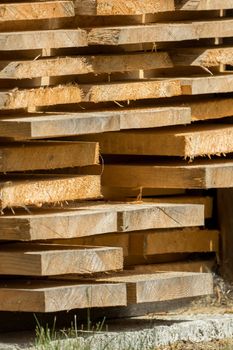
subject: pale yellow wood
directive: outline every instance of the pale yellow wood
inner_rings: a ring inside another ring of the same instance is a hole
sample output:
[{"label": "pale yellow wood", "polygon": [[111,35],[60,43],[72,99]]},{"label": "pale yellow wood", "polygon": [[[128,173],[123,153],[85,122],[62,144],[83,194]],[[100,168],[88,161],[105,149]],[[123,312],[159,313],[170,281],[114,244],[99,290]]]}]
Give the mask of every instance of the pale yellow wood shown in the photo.
[{"label": "pale yellow wood", "polygon": [[218,93],[231,92],[233,88],[233,74],[223,74],[225,75],[213,76],[194,77],[188,78],[181,78],[180,81],[182,85],[182,91],[184,95],[196,95],[203,94]]},{"label": "pale yellow wood", "polygon": [[95,113],[87,112],[81,113],[69,112],[58,112],[54,113],[38,113],[33,115],[29,114],[10,116],[5,116],[0,119],[0,138],[27,139],[35,139],[53,137],[69,136],[111,131],[120,130],[120,122],[118,113]]},{"label": "pale yellow wood", "polygon": [[121,275],[112,276],[100,279],[100,281],[116,282],[121,283],[126,283],[127,287],[127,300],[128,304],[137,304],[147,302],[153,302],[178,299],[183,298],[205,295],[213,293],[213,278],[211,273],[193,273],[177,272],[150,274],[133,274],[133,272],[126,272]]},{"label": "pale yellow wood", "polygon": [[193,272],[202,272],[200,273],[207,272],[211,272],[215,265],[215,260],[205,260],[201,261],[197,260],[199,261],[191,261],[185,262],[181,261],[181,262],[168,263],[156,264],[152,264],[136,265],[132,267],[133,270],[138,273],[154,273],[162,271]]},{"label": "pale yellow wood", "polygon": [[59,29],[55,30],[47,30],[29,31],[7,32],[0,32],[0,50],[4,51],[25,50],[52,48],[80,47],[87,46],[87,40],[86,31],[79,29]]},{"label": "pale yellow wood", "polygon": [[39,176],[27,177],[19,176],[12,178],[7,178],[0,182],[0,207],[3,209],[7,207],[18,207],[32,205],[40,206],[44,203],[53,203],[71,200],[93,199],[101,197],[100,186],[100,176],[96,175],[66,175],[55,176],[37,175]]},{"label": "pale yellow wood", "polygon": [[147,203],[134,203],[124,204],[122,203],[114,204],[114,202],[105,204],[99,204],[95,205],[95,201],[90,207],[87,202],[84,208],[94,210],[101,210],[106,209],[117,212],[118,227],[117,230],[121,232],[127,232],[137,230],[143,230],[153,228],[183,227],[204,225],[204,206],[197,204],[181,204],[165,203],[161,204]]},{"label": "pale yellow wood", "polygon": [[218,188],[233,187],[233,162],[230,160],[207,160],[190,163],[181,162],[155,163],[149,164],[107,165],[106,163],[102,180],[103,186],[116,187],[126,187],[139,188],[143,187],[148,188],[179,188],[183,189],[188,188],[193,189],[198,188],[202,189],[211,188]]},{"label": "pale yellow wood", "polygon": [[151,130],[136,130],[120,132],[98,134],[91,136],[87,136],[81,137],[82,140],[86,140],[98,142],[100,143],[100,148],[102,153],[112,155],[116,154],[123,155],[141,155],[176,156],[180,156],[191,159],[198,156],[204,156],[224,154],[233,152],[233,126],[230,124],[225,124],[221,125],[217,124],[209,124],[207,125],[198,125],[182,127],[176,127]]},{"label": "pale yellow wood", "polygon": [[40,170],[81,166],[85,166],[99,163],[99,148],[97,143],[87,142],[63,142],[50,141],[46,142],[38,142],[19,144],[14,143],[4,144],[0,144],[0,171],[6,173],[4,172],[20,171],[35,170],[42,169]]},{"label": "pale yellow wood", "polygon": [[26,89],[0,90],[0,109],[6,110],[11,109],[16,109],[40,106],[45,106],[61,104],[72,104],[82,102],[102,102],[122,100],[123,101],[132,99],[134,100],[138,99],[157,98],[177,96],[182,94],[181,85],[178,80],[166,80],[156,80],[137,82],[122,82],[95,84],[83,84],[77,85],[73,84],[61,85],[53,87],[43,87],[31,89]]},{"label": "pale yellow wood", "polygon": [[0,240],[5,240],[10,241],[14,240],[31,241],[38,240],[59,239],[59,240],[77,237],[83,237],[93,235],[113,232],[117,232],[117,212],[106,209],[96,210],[81,208],[83,209],[70,209],[62,210],[60,207],[56,210],[51,208],[48,210],[36,209],[30,208],[30,214],[24,211],[15,210],[15,214],[6,213],[0,217],[0,224],[1,228],[0,233]]},{"label": "pale yellow wood", "polygon": [[45,58],[39,58],[36,60],[20,60],[0,61],[0,79],[19,79],[32,78],[44,76],[58,76],[82,74],[94,73],[96,74],[118,72],[124,72],[136,70],[164,68],[173,67],[173,64],[167,52],[158,52],[152,53],[136,53],[104,55],[89,55]]},{"label": "pale yellow wood", "polygon": [[78,14],[83,15],[97,15],[101,16],[120,15],[133,15],[151,13],[161,12],[166,11],[170,11],[174,10],[174,0],[144,0],[143,2],[139,0],[130,0],[126,1],[122,0],[117,1],[113,0],[75,0],[75,4],[76,8]]},{"label": "pale yellow wood", "polygon": [[212,1],[206,0],[175,0],[176,6],[176,8],[180,10],[191,11],[196,10],[198,11],[203,10],[232,9],[233,7],[233,1],[231,0],[210,0]]},{"label": "pale yellow wood", "polygon": [[13,244],[2,244],[0,247],[0,275],[7,275],[40,276],[45,276],[69,274],[89,274],[98,272],[102,272],[114,270],[119,270],[123,268],[123,256],[121,248],[78,246],[74,246],[50,244],[17,244],[11,243]]},{"label": "pale yellow wood", "polygon": [[137,15],[141,14],[162,12],[178,10],[190,11],[209,10],[225,9],[229,9],[233,8],[233,4],[232,0],[211,0],[213,1],[205,0],[187,0],[183,1],[171,0],[143,0],[143,4],[140,0],[130,0],[126,1],[122,0],[117,1],[113,0],[75,0],[75,4],[78,14],[83,15],[111,16],[112,15]]},{"label": "pale yellow wood", "polygon": [[32,20],[47,19],[65,17],[71,17],[75,15],[73,2],[66,0],[60,0],[56,1],[47,1],[39,2],[41,1],[18,3],[0,4],[0,22],[12,21],[23,20]]},{"label": "pale yellow wood", "polygon": [[190,40],[194,40],[217,37],[231,37],[233,33],[231,29],[233,21],[232,19],[218,19],[220,20],[198,21],[192,21],[168,23],[159,23],[131,26],[133,25],[125,26],[104,27],[90,28],[88,34],[88,41],[89,45],[119,45],[141,43],[168,42]]},{"label": "pale yellow wood", "polygon": [[[162,197],[143,197],[143,202],[162,203],[178,203],[197,204],[203,204],[205,209],[205,219],[209,219],[212,218],[213,214],[213,197],[208,196],[190,195],[189,195],[185,194],[187,195],[183,195],[175,196],[177,195]],[[130,199],[131,198],[127,199],[130,200]]]},{"label": "pale yellow wood", "polygon": [[192,65],[190,66],[212,67],[219,66],[220,64],[224,64],[233,65],[233,47],[218,47],[210,48],[202,47],[200,48],[182,48],[171,50],[169,50],[170,58],[173,64],[179,66],[187,66]]},{"label": "pale yellow wood", "polygon": [[124,306],[127,304],[126,291],[126,287],[124,283],[101,283],[97,284],[91,283],[85,283],[60,281],[48,281],[44,280],[38,281],[34,280],[30,281],[9,281],[2,280],[0,284],[0,310],[3,311],[39,312],[48,312],[67,311],[79,308],[103,307],[116,306]]},{"label": "pale yellow wood", "polygon": [[154,256],[158,254],[192,253],[207,253],[214,252],[218,253],[219,249],[219,232],[215,230],[202,230],[198,228],[187,228],[183,229],[166,229],[160,230],[156,229],[152,230],[134,231],[127,233],[111,233],[100,235],[69,240],[53,241],[53,243],[60,244],[83,245],[103,246],[118,247],[122,248],[125,257],[140,257],[145,258],[149,256]]},{"label": "pale yellow wood", "polygon": [[201,230],[197,228],[186,228],[184,229],[156,230],[150,230],[145,232],[141,231],[136,234],[130,235],[129,240],[129,255],[136,256],[144,256],[160,254],[187,253],[217,252],[219,251],[219,232],[214,230]]}]

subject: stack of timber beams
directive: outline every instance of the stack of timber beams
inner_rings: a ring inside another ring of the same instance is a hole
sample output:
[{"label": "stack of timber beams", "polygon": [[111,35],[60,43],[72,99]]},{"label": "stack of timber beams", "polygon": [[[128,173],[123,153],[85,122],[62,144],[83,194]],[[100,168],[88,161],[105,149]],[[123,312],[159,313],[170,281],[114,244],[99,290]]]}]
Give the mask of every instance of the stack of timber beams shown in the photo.
[{"label": "stack of timber beams", "polygon": [[212,292],[212,274],[199,272],[211,270],[213,258],[219,254],[219,234],[213,218],[214,193],[205,190],[220,188],[233,187],[232,134],[233,49],[232,44],[233,31],[232,0],[199,1],[180,0],[50,0],[48,1],[0,2],[0,128],[1,214],[0,221],[0,311],[52,312],[90,307],[124,306],[204,295]]}]

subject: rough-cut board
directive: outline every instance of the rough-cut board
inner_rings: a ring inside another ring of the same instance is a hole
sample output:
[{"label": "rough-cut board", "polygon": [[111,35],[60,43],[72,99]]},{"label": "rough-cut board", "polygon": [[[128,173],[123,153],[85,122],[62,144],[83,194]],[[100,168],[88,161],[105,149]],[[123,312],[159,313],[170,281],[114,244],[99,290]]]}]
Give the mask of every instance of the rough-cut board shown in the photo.
[{"label": "rough-cut board", "polygon": [[185,261],[171,263],[153,264],[136,265],[132,267],[133,270],[138,273],[154,273],[162,271],[169,271],[190,272],[202,272],[200,273],[207,272],[211,272],[214,267],[216,263],[215,260],[207,260],[199,261],[194,260],[196,261],[192,261],[184,262]]},{"label": "rough-cut board", "polygon": [[102,55],[88,55],[49,58],[39,58],[36,60],[22,60],[0,61],[0,79],[20,79],[50,76],[57,76],[72,75],[93,73],[97,74],[106,73],[131,71],[136,70],[164,68],[173,67],[173,64],[167,52],[158,52],[154,53],[141,53]]},{"label": "rough-cut board", "polygon": [[136,188],[128,187],[130,188],[122,187],[110,187],[102,186],[102,191],[103,195],[106,200],[110,200],[127,202],[131,202],[135,200],[138,201],[144,200],[145,197],[159,196],[168,197],[166,196],[180,195],[185,194],[185,190],[183,189],[170,189],[158,188],[160,189],[152,188]]},{"label": "rough-cut board", "polygon": [[46,276],[68,274],[88,274],[98,272],[102,272],[114,270],[119,270],[123,268],[123,257],[122,248],[78,246],[74,246],[47,244],[25,244],[14,243],[10,244],[2,244],[0,248],[0,275],[7,275],[40,276]]},{"label": "rough-cut board", "polygon": [[[208,219],[212,218],[213,214],[213,197],[207,196],[203,196],[195,195],[191,196],[186,194],[187,195],[183,195],[175,196],[177,195],[162,197],[143,197],[143,202],[162,203],[174,203],[179,204],[177,203],[197,204],[203,204],[205,209],[205,219]],[[133,200],[132,198],[128,198],[128,200]]]},{"label": "rough-cut board", "polygon": [[80,137],[80,139],[85,140],[96,141],[100,143],[101,154],[137,155],[180,156],[187,158],[193,158],[199,156],[207,156],[209,155],[231,153],[233,152],[233,126],[229,124],[220,125],[218,124],[209,124],[207,125],[194,125],[187,127],[177,127],[148,130],[135,130],[129,131],[98,134],[91,136]]},{"label": "rough-cut board", "polygon": [[[78,113],[55,112],[57,113],[45,113],[47,114],[39,113],[30,115],[25,114],[16,116],[5,116],[0,118],[0,138],[25,139],[35,139],[53,137],[70,136],[94,133],[112,131],[120,130],[120,121],[117,113],[92,113],[86,112],[82,113],[76,112]],[[180,119],[177,111],[177,124]],[[181,119],[185,118],[184,114]],[[174,116],[174,124],[176,120]]]},{"label": "rough-cut board", "polygon": [[11,90],[0,90],[0,109],[16,109],[40,106],[45,106],[61,104],[72,104],[82,102],[102,102],[122,100],[123,101],[132,99],[133,100],[139,99],[158,98],[177,96],[182,94],[181,85],[178,80],[170,79],[165,80],[155,80],[136,82],[123,82],[95,84],[82,84],[78,85],[74,84],[61,85],[53,87],[43,87],[31,89],[23,89],[19,90],[15,89]]},{"label": "rough-cut board", "polygon": [[106,210],[106,209],[117,212],[118,225],[117,230],[120,232],[125,232],[137,230],[143,230],[153,228],[167,228],[195,226],[200,226],[204,224],[204,206],[196,204],[181,204],[165,203],[161,204],[147,203],[116,204],[112,203],[96,205],[94,201],[90,207],[88,203],[83,207],[91,210]]},{"label": "rough-cut board", "polygon": [[191,65],[192,66],[213,67],[218,66],[221,64],[233,65],[233,47],[208,48],[202,47],[200,48],[182,48],[176,49],[169,51],[171,60],[173,65],[182,66],[187,66]]},{"label": "rough-cut board", "polygon": [[73,1],[64,0],[60,1],[59,1],[29,2],[20,3],[0,4],[0,22],[12,21],[23,20],[33,20],[46,19],[66,17],[71,17],[75,15]]},{"label": "rough-cut board", "polygon": [[217,93],[232,92],[233,88],[233,75],[231,74],[223,74],[225,75],[213,76],[192,77],[188,78],[181,78],[180,81],[182,85],[182,93],[185,95],[197,95],[204,94]]},{"label": "rough-cut board", "polygon": [[43,312],[55,312],[80,308],[100,307],[119,306],[124,306],[127,304],[126,287],[124,283],[84,283],[60,281],[48,281],[44,280],[38,281],[34,280],[28,281],[19,280],[13,281],[8,280],[8,281],[1,280],[0,287],[0,311]]},{"label": "rough-cut board", "polygon": [[198,228],[187,228],[183,229],[169,229],[157,230],[159,229],[138,231],[126,233],[110,233],[106,234],[80,238],[70,240],[54,241],[54,243],[61,244],[83,245],[100,246],[121,247],[125,257],[147,257],[152,255],[163,254],[186,253],[219,252],[219,232],[215,230],[202,230]]},{"label": "rough-cut board", "polygon": [[126,0],[128,1],[120,0],[117,1],[113,0],[75,0],[75,4],[76,8],[78,14],[83,15],[95,15],[99,16],[122,15],[137,15],[149,13],[153,13],[170,11],[179,10],[185,10],[189,11],[225,9],[229,9],[233,7],[233,0],[214,0],[210,1],[206,0],[162,0],[143,0],[143,2],[139,0]]},{"label": "rough-cut board", "polygon": [[216,119],[221,118],[228,117],[233,115],[233,99],[231,98],[223,98],[219,97],[217,98],[211,97],[213,98],[204,98],[204,99],[197,96],[199,98],[194,100],[187,103],[185,101],[184,105],[190,108],[191,108],[192,120],[193,121],[203,120],[210,119]]},{"label": "rough-cut board", "polygon": [[59,29],[57,30],[44,30],[32,31],[10,32],[4,32],[0,33],[0,50],[5,51],[23,50],[44,49],[56,48],[77,47],[82,47],[87,46],[87,36],[85,31],[80,29]]},{"label": "rough-cut board", "polygon": [[104,210],[80,209],[61,209],[56,210],[51,208],[49,210],[35,209],[30,208],[31,215],[23,211],[15,210],[15,214],[6,214],[0,217],[0,224],[1,228],[0,233],[0,240],[5,240],[10,241],[15,240],[28,241],[54,239],[67,239],[77,237],[83,237],[93,235],[113,232],[117,232],[117,213],[108,209]]},{"label": "rough-cut board", "polygon": [[198,10],[197,11],[204,10],[208,10],[227,9],[231,9],[233,6],[233,1],[231,0],[210,0],[212,1],[206,0],[175,0],[176,8],[176,9],[188,11]]},{"label": "rough-cut board", "polygon": [[139,25],[131,26],[133,25],[125,26],[103,27],[90,28],[88,31],[88,41],[89,45],[118,45],[142,43],[164,42],[168,42],[190,40],[195,40],[207,38],[222,37],[230,37],[233,35],[233,31],[232,27],[233,23],[233,19],[218,19],[220,20],[198,21],[189,21],[169,23],[159,23]]},{"label": "rough-cut board", "polygon": [[126,165],[122,164],[108,165],[106,163],[102,179],[102,185],[110,187],[126,187],[139,188],[143,187],[148,188],[173,188],[190,189],[201,188],[199,189],[216,188],[233,187],[233,162],[230,160],[205,160],[207,161],[192,162],[194,163],[177,162],[138,164],[130,164]]},{"label": "rough-cut board", "polygon": [[166,11],[171,11],[175,9],[174,4],[174,0],[144,0],[143,2],[139,0],[130,0],[126,1],[122,0],[117,1],[113,0],[75,0],[75,6],[78,14],[83,15],[95,15],[99,16],[122,15],[134,15],[150,13],[154,13]]},{"label": "rough-cut board", "polygon": [[0,205],[1,209],[8,207],[18,207],[32,205],[40,206],[44,203],[53,203],[71,200],[93,199],[101,197],[100,186],[100,176],[96,175],[76,175],[68,176],[70,175],[51,176],[41,175],[30,177],[20,175],[16,177],[7,177],[1,178],[0,187]]},{"label": "rough-cut board", "polygon": [[163,273],[134,275],[132,271],[127,274],[126,272],[121,275],[112,276],[101,279],[97,279],[102,282],[111,282],[126,283],[127,287],[127,300],[128,304],[136,304],[148,302],[153,302],[177,299],[205,295],[213,293],[213,279],[211,274],[177,272]]},{"label": "rough-cut board", "polygon": [[6,173],[6,172],[34,170],[40,169],[44,170],[47,169],[51,169],[90,165],[99,163],[99,147],[97,143],[89,142],[64,142],[48,141],[46,142],[16,143],[0,144],[0,171]]},{"label": "rough-cut board", "polygon": [[181,253],[189,253],[214,252],[218,252],[219,248],[219,232],[215,230],[201,230],[197,228],[191,228],[187,229],[157,230],[141,231],[136,234],[129,235],[129,255],[134,256],[144,256],[160,254]]}]

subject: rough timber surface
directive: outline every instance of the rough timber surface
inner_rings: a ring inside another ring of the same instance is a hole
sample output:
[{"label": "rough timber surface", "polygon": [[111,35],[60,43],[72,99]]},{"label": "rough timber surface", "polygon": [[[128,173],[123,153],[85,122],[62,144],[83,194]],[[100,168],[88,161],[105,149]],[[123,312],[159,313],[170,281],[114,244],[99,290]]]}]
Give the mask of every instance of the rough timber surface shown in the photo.
[{"label": "rough timber surface", "polygon": [[44,76],[55,76],[72,75],[94,73],[96,74],[118,72],[123,72],[146,69],[168,68],[173,66],[172,62],[167,53],[163,52],[153,53],[131,53],[106,55],[102,54],[96,55],[92,55],[66,56],[39,58],[36,60],[22,60],[0,61],[0,79],[26,79]]},{"label": "rough timber surface", "polygon": [[191,0],[181,0],[183,1],[175,0],[144,0],[143,3],[139,0],[128,0],[127,2],[123,0],[116,1],[114,0],[75,0],[75,4],[76,8],[78,14],[83,15],[95,15],[99,16],[122,15],[138,15],[142,14],[162,12],[178,10],[191,11],[208,10],[227,9],[231,9],[233,6],[232,0],[215,0],[211,1],[205,0],[199,0],[195,1]]},{"label": "rough timber surface", "polygon": [[83,209],[54,209],[50,208],[49,210],[43,209],[36,209],[30,208],[30,213],[25,212],[25,210],[15,210],[15,214],[6,212],[4,215],[0,216],[0,225],[2,229],[0,232],[0,240],[12,241],[16,240],[21,241],[48,240],[49,239],[67,239],[77,237],[82,237],[99,234],[114,232],[118,231],[117,222],[117,213],[108,209],[98,210],[81,208]]},{"label": "rough timber surface", "polygon": [[42,1],[44,2],[38,1],[33,2],[15,3],[8,3],[0,4],[0,22],[14,21],[23,20],[32,20],[47,19],[65,17],[71,17],[75,15],[73,1],[63,0],[64,1],[57,0],[59,1]]},{"label": "rough timber surface", "polygon": [[213,293],[213,279],[211,274],[177,272],[150,274],[136,274],[124,272],[124,273],[114,276],[107,277],[98,280],[111,282],[126,283],[127,287],[127,300],[128,304],[138,304],[148,302],[153,302],[178,299],[205,295]]},{"label": "rough timber surface", "polygon": [[68,241],[62,240],[61,242],[57,241],[54,243],[61,244],[83,245],[96,246],[102,246],[121,247],[128,262],[135,258],[144,259],[147,261],[149,257],[162,254],[189,253],[203,253],[219,252],[219,232],[215,230],[208,230],[196,228],[186,228],[182,229],[156,229],[150,230],[134,231],[127,233],[111,233],[88,237],[73,239]]},{"label": "rough timber surface", "polygon": [[173,162],[139,164],[106,164],[105,167],[102,179],[102,184],[105,186],[112,187],[145,188],[197,189],[220,188],[233,187],[233,162],[229,160],[220,159],[222,160],[208,160],[198,161],[191,163],[186,163],[181,161]]},{"label": "rough timber surface", "polygon": [[89,274],[98,272],[102,272],[114,270],[119,270],[123,268],[123,256],[121,248],[78,246],[72,246],[48,244],[25,244],[14,243],[10,244],[2,244],[0,247],[0,275],[45,276],[68,274]]},{"label": "rough timber surface", "polygon": [[86,31],[79,29],[60,29],[56,30],[44,30],[9,32],[4,32],[0,33],[0,50],[3,51],[28,50],[42,49],[59,48],[78,47],[82,47],[87,46],[87,42]]},{"label": "rough timber surface", "polygon": [[167,272],[171,271],[176,272],[174,271],[181,272],[199,272],[203,273],[210,272],[212,271],[216,263],[214,259],[210,260],[200,260],[175,262],[171,263],[153,264],[136,265],[131,267],[135,272],[140,273],[155,273],[160,271],[163,272],[167,271]]},{"label": "rough timber surface", "polygon": [[[214,197],[210,196],[189,195],[185,194],[185,195],[180,194],[182,195],[172,195],[163,197],[159,196],[155,197],[143,197],[143,202],[162,203],[174,203],[179,204],[177,203],[197,204],[203,204],[205,209],[205,219],[211,219],[213,215]],[[133,201],[133,200],[132,196],[130,199],[130,197],[126,199],[129,200]]]},{"label": "rough timber surface", "polygon": [[33,114],[26,114],[10,116],[5,116],[0,118],[0,138],[9,138],[18,140],[29,139],[36,139],[53,137],[70,136],[94,133],[112,131],[120,130],[120,121],[118,117],[118,113],[93,113],[89,112],[79,113],[81,112],[73,113],[69,112],[43,113],[39,113]]},{"label": "rough timber surface", "polygon": [[0,144],[0,171],[5,173],[10,172],[33,170],[42,169],[42,170],[80,166],[85,166],[99,163],[99,149],[98,144],[85,142],[63,142],[50,141],[46,142],[16,143]]},{"label": "rough timber surface", "polygon": [[124,283],[100,283],[96,284],[92,282],[91,283],[58,281],[37,280],[14,280],[1,280],[0,285],[0,310],[3,311],[39,312],[53,312],[62,311],[80,308],[102,307],[117,306],[124,306],[127,304],[126,291],[126,287]]},{"label": "rough timber surface", "polygon": [[84,140],[96,141],[100,143],[100,147],[102,154],[136,155],[181,156],[187,158],[193,158],[199,156],[205,156],[217,154],[233,153],[233,126],[230,124],[225,124],[221,125],[217,124],[209,124],[206,125],[165,128],[161,129],[130,131],[107,133],[91,136],[83,137]]},{"label": "rough timber surface", "polygon": [[118,222],[117,231],[122,232],[127,232],[136,230],[143,230],[153,228],[185,227],[192,226],[200,226],[204,225],[204,206],[200,204],[183,204],[165,203],[161,204],[147,203],[134,203],[126,204],[121,203],[115,204],[114,202],[105,204],[94,204],[90,206],[87,202],[84,208],[91,210],[106,210],[106,209],[117,212],[117,218]]},{"label": "rough timber surface", "polygon": [[224,18],[224,19],[201,21],[187,21],[171,23],[155,23],[151,24],[122,26],[89,28],[88,33],[88,41],[89,45],[121,45],[141,43],[168,42],[190,40],[195,40],[219,37],[231,37],[233,34],[232,26],[233,22],[232,18]]},{"label": "rough timber surface", "polygon": [[27,89],[0,90],[0,109],[2,110],[17,109],[40,106],[47,106],[61,104],[73,104],[81,102],[92,102],[96,103],[100,102],[134,100],[138,99],[161,98],[182,95],[181,84],[178,80],[172,79],[168,79],[166,80],[152,80],[108,83],[90,84],[74,84],[60,85],[52,87],[43,87]]},{"label": "rough timber surface", "polygon": [[68,176],[70,175],[54,176],[39,175],[33,176],[20,176],[22,175],[11,178],[7,177],[2,178],[0,182],[0,192],[1,196],[0,205],[1,209],[8,207],[23,207],[29,205],[41,206],[42,204],[51,203],[73,200],[96,199],[101,197],[100,186],[100,176],[96,175],[76,175]]}]

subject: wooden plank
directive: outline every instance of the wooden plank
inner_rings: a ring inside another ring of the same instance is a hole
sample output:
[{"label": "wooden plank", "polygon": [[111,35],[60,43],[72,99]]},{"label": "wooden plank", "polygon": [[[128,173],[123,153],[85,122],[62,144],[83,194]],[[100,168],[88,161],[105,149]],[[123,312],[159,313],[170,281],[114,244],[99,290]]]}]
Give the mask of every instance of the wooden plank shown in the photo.
[{"label": "wooden plank", "polygon": [[219,248],[219,231],[213,230],[201,230],[198,228],[186,228],[184,229],[154,230],[144,231],[146,232],[141,231],[136,234],[130,235],[129,240],[130,241],[129,248],[129,256],[147,256],[159,254],[188,253],[217,252],[218,252]]},{"label": "wooden plank", "polygon": [[118,117],[118,113],[95,113],[88,112],[78,113],[57,112],[55,113],[47,113],[27,114],[12,116],[5,116],[0,118],[0,138],[25,139],[36,139],[52,137],[70,136],[111,131],[115,131],[120,129],[120,121]]},{"label": "wooden plank", "polygon": [[0,50],[4,51],[25,50],[46,49],[55,48],[78,47],[82,47],[87,46],[87,40],[86,31],[79,29],[59,29],[55,30],[39,30],[35,31],[1,32],[0,35]]},{"label": "wooden plank", "polygon": [[198,261],[189,261],[187,262],[185,261],[169,263],[156,264],[152,264],[136,265],[131,268],[137,273],[153,273],[165,271],[169,272],[173,271],[173,272],[177,271],[178,272],[202,272],[200,273],[207,272],[211,272],[213,269],[215,265],[215,260],[205,260],[201,261],[202,260]]},{"label": "wooden plank", "polygon": [[66,17],[71,17],[75,15],[73,1],[58,0],[60,1],[47,1],[39,2],[41,1],[33,2],[16,3],[4,4],[0,4],[0,22],[12,21],[25,20],[33,20],[46,19]]},{"label": "wooden plank", "polygon": [[151,230],[135,231],[127,233],[111,233],[100,235],[69,240],[53,241],[53,243],[60,244],[82,245],[97,246],[119,247],[123,249],[123,253],[125,257],[133,258],[134,257],[142,257],[146,259],[147,257],[162,254],[189,253],[207,253],[214,252],[218,253],[219,249],[219,231],[215,230],[208,230],[196,228],[187,228],[183,229],[162,229],[164,230],[155,229]]},{"label": "wooden plank", "polygon": [[22,79],[46,76],[58,76],[84,74],[92,73],[96,74],[118,72],[124,72],[142,69],[153,69],[173,67],[173,64],[167,52],[158,52],[152,53],[136,53],[104,55],[103,54],[97,55],[86,55],[61,57],[39,58],[36,60],[18,60],[0,61],[0,79]]},{"label": "wooden plank", "polygon": [[75,4],[76,8],[78,14],[83,15],[111,16],[112,15],[137,15],[149,13],[153,13],[170,11],[179,10],[189,11],[210,10],[225,9],[229,9],[233,8],[233,4],[232,0],[215,0],[211,1],[205,0],[199,0],[195,1],[191,0],[174,0],[158,0],[154,1],[150,0],[144,0],[143,3],[139,0],[128,0],[127,2],[122,0],[117,1],[111,0],[75,0]]},{"label": "wooden plank", "polygon": [[233,30],[231,30],[233,21],[232,19],[218,19],[220,20],[198,21],[189,21],[170,23],[156,23],[150,24],[122,26],[89,28],[88,33],[88,41],[89,45],[121,45],[141,43],[168,42],[190,40],[197,40],[206,38],[223,37],[231,37],[233,34]]},{"label": "wooden plank", "polygon": [[213,76],[197,77],[185,78],[181,78],[182,90],[183,94],[186,95],[198,95],[203,94],[218,93],[231,92],[233,89],[233,75],[231,74],[223,74],[225,75]]},{"label": "wooden plank", "polygon": [[194,273],[176,272],[158,273],[153,275],[149,274],[133,274],[132,272],[126,273],[126,272],[121,275],[112,276],[98,280],[103,281],[122,283],[126,283],[127,287],[127,300],[128,304],[136,304],[148,302],[154,302],[192,297],[211,294],[213,293],[213,278],[211,273]]},{"label": "wooden plank", "polygon": [[96,307],[123,306],[127,305],[126,294],[126,287],[124,283],[100,283],[96,284],[92,283],[65,282],[51,281],[35,281],[37,280],[25,281],[20,280],[18,281],[6,281],[2,280],[0,284],[0,311],[42,312],[56,312],[66,310]]},{"label": "wooden plank", "polygon": [[79,142],[63,142],[50,141],[46,142],[19,143],[0,144],[0,171],[3,172],[22,171],[43,169],[41,170],[81,166],[85,166],[99,163],[99,147],[97,143]]},{"label": "wooden plank", "polygon": [[186,107],[164,107],[160,108],[138,108],[122,110],[110,110],[76,113],[62,113],[60,112],[43,114],[39,113],[32,115],[5,116],[0,118],[0,138],[27,139],[32,139],[52,137],[70,136],[120,130],[120,129],[141,128],[147,128],[165,126],[169,125],[188,124],[191,122],[191,115],[190,108]]},{"label": "wooden plank", "polygon": [[157,0],[155,1],[151,0],[147,0],[143,1],[143,3],[139,0],[133,0],[125,1],[121,0],[117,1],[111,0],[75,0],[75,6],[78,14],[83,15],[111,16],[112,15],[137,15],[149,13],[153,13],[166,11],[170,11],[174,10],[174,0]]},{"label": "wooden plank", "polygon": [[15,241],[13,240],[22,241],[47,240],[50,239],[68,239],[76,237],[83,237],[93,235],[113,232],[117,232],[117,213],[108,209],[104,210],[80,209],[62,209],[60,208],[56,210],[51,208],[49,210],[36,209],[30,208],[30,215],[24,211],[15,210],[15,214],[10,213],[0,216],[0,224],[1,228],[0,233],[0,240]]},{"label": "wooden plank", "polygon": [[31,89],[26,89],[0,90],[0,109],[6,110],[11,109],[15,109],[62,104],[72,104],[82,102],[102,102],[122,100],[123,101],[127,100],[168,97],[181,95],[181,83],[177,80],[159,80],[136,82],[123,82],[92,84],[91,85],[87,84],[74,85],[70,84],[51,87],[42,87]]},{"label": "wooden plank", "polygon": [[[180,196],[173,195],[175,196],[157,197],[143,197],[143,202],[162,203],[177,203],[198,204],[202,204],[204,205],[205,215],[205,219],[209,219],[212,218],[213,214],[213,197],[208,196],[190,195],[178,195]],[[127,199],[130,200],[130,198]]]},{"label": "wooden plank", "polygon": [[142,187],[151,188],[170,188],[193,189],[198,188],[202,189],[213,188],[220,188],[233,187],[233,162],[230,160],[207,160],[190,163],[178,162],[139,164],[117,164],[107,165],[106,163],[102,179],[103,186],[142,188]]},{"label": "wooden plank", "polygon": [[53,203],[71,200],[96,199],[101,197],[100,186],[100,176],[96,175],[64,175],[54,176],[39,175],[31,177],[25,176],[25,177],[21,176],[11,178],[5,177],[0,183],[0,190],[1,196],[0,205],[1,209],[8,207],[23,207],[29,205],[33,205],[40,206],[44,203]]},{"label": "wooden plank", "polygon": [[102,186],[102,191],[103,195],[106,200],[110,200],[132,202],[134,199],[137,200],[139,199],[140,201],[148,196],[148,197],[155,196],[163,196],[165,197],[173,195],[178,195],[185,194],[185,190],[179,189],[167,189],[145,188],[138,188],[116,187],[112,187]]},{"label": "wooden plank", "polygon": [[233,102],[232,98],[216,98],[212,97],[212,98],[203,99],[198,96],[198,100],[191,101],[186,104],[185,102],[184,105],[191,108],[192,120],[193,121],[203,120],[210,119],[218,119],[231,116],[233,115]]},{"label": "wooden plank", "polygon": [[227,189],[218,189],[217,194],[217,203],[218,217],[218,221],[221,237],[222,250],[221,259],[221,272],[227,280],[232,281],[233,279],[233,266],[232,249],[233,237],[232,233],[233,227],[232,211],[233,195],[233,189],[225,188]]},{"label": "wooden plank", "polygon": [[185,227],[192,226],[199,226],[204,225],[204,205],[188,204],[181,204],[165,203],[161,204],[147,203],[114,204],[114,202],[106,204],[102,204],[95,205],[95,201],[93,206],[89,206],[87,202],[85,206],[86,209],[99,210],[106,209],[117,212],[118,225],[117,230],[120,232],[126,232],[138,230],[143,230],[153,228]]},{"label": "wooden plank", "polygon": [[174,66],[189,66],[214,67],[218,66],[221,64],[233,65],[233,47],[220,47],[208,48],[204,47],[196,48],[190,48],[182,48],[169,50],[170,58]]},{"label": "wooden plank", "polygon": [[210,0],[212,1],[206,0],[179,0],[175,0],[176,8],[176,9],[188,11],[192,11],[196,10],[197,11],[204,10],[231,9],[233,6],[233,1],[231,0]]},{"label": "wooden plank", "polygon": [[50,244],[21,244],[14,243],[10,244],[2,244],[0,247],[0,275],[45,276],[68,274],[89,274],[99,272],[104,272],[114,270],[119,270],[123,268],[123,256],[121,248],[78,246],[74,246]]},{"label": "wooden plank", "polygon": [[160,107],[156,108],[141,108],[129,109],[122,111],[118,112],[120,116],[120,129],[124,130],[125,129],[131,129],[152,128],[165,126],[172,125],[183,124],[187,124],[191,123],[191,110],[187,107]]},{"label": "wooden plank", "polygon": [[233,152],[233,126],[230,124],[225,124],[221,125],[217,124],[209,124],[207,125],[196,125],[181,127],[176,127],[151,130],[131,130],[129,131],[97,134],[92,136],[84,136],[79,139],[99,142],[101,151],[104,154],[134,155],[161,156],[179,156],[192,159],[198,156],[204,156],[224,154]]}]

